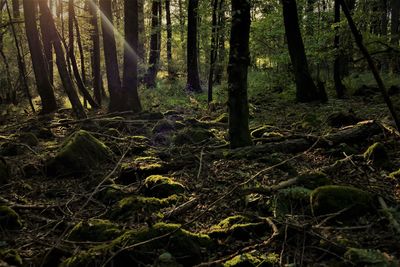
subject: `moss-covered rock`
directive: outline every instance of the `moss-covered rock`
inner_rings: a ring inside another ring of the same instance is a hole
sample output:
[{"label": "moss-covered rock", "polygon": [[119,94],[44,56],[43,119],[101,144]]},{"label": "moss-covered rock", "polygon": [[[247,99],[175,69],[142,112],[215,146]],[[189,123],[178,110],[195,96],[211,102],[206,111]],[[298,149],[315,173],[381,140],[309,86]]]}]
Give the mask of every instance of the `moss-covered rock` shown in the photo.
[{"label": "moss-covered rock", "polygon": [[171,197],[161,199],[152,197],[133,196],[124,198],[117,203],[112,209],[110,213],[110,217],[114,219],[125,219],[134,217],[140,219],[145,219],[152,214],[157,212],[166,207],[176,204],[180,198],[175,195],[169,196]]},{"label": "moss-covered rock", "polygon": [[385,254],[378,250],[367,249],[349,248],[344,255],[345,260],[346,259],[356,266],[377,267],[394,267],[399,266],[400,263],[395,259]]},{"label": "moss-covered rock", "polygon": [[89,220],[80,222],[73,227],[68,236],[68,239],[74,241],[89,241],[96,242],[109,241],[114,239],[118,237],[121,233],[121,231],[116,224],[109,222],[111,221],[96,219],[91,219]]},{"label": "moss-covered rock", "polygon": [[17,135],[17,140],[21,143],[25,144],[29,146],[37,146],[39,143],[39,141],[35,134],[31,133],[21,133]]},{"label": "moss-covered rock", "polygon": [[206,141],[214,137],[214,136],[209,130],[199,127],[186,127],[178,132],[174,137],[173,142],[175,145],[194,144],[198,144]]},{"label": "moss-covered rock", "polygon": [[18,214],[12,209],[6,206],[0,206],[0,227],[1,229],[10,230],[14,230],[19,229],[22,227],[22,223]]},{"label": "moss-covered rock", "polygon": [[21,155],[27,152],[28,150],[28,148],[26,146],[19,144],[16,142],[6,142],[0,145],[0,156],[12,157],[15,156]]},{"label": "moss-covered rock", "polygon": [[1,260],[12,266],[22,266],[23,262],[22,259],[16,250],[12,249],[0,249],[0,262]]},{"label": "moss-covered rock", "polygon": [[370,146],[364,153],[364,158],[369,161],[371,161],[374,166],[379,167],[385,168],[391,166],[389,156],[385,147],[382,143],[377,142]]},{"label": "moss-covered rock", "polygon": [[172,255],[171,253],[167,252],[165,252],[159,256],[157,260],[154,264],[153,266],[158,267],[182,267],[182,265],[178,263],[176,259]]},{"label": "moss-covered rock", "polygon": [[331,185],[329,186],[323,186],[315,189],[311,194],[310,198],[312,210],[315,216],[334,213],[341,212],[341,215],[336,218],[354,218],[366,214],[366,213],[375,211],[373,196],[369,193],[354,187],[348,186],[343,186]]},{"label": "moss-covered rock", "polygon": [[310,213],[309,203],[310,205],[310,195],[312,190],[302,187],[291,187],[293,188],[288,188],[280,190],[275,195],[273,202],[272,209],[275,217],[280,217],[289,214]]},{"label": "moss-covered rock", "polygon": [[0,185],[2,185],[7,184],[10,178],[10,169],[5,159],[1,157],[0,158]]},{"label": "moss-covered rock", "polygon": [[267,231],[269,227],[265,222],[255,221],[247,217],[240,215],[235,215],[237,216],[232,216],[224,219],[217,224],[211,227],[208,233],[211,238],[220,239],[224,239],[228,237],[232,237],[238,240],[248,240],[254,237],[261,236]]},{"label": "moss-covered rock", "polygon": [[175,181],[172,178],[159,175],[153,175],[146,178],[143,185],[142,190],[145,196],[151,197],[164,198],[171,196],[171,195],[180,194],[184,193],[185,189],[185,188],[182,184]]},{"label": "moss-covered rock", "polygon": [[[190,266],[201,262],[201,247],[209,247],[212,243],[210,238],[206,235],[195,234],[180,228],[181,226],[177,224],[172,224],[158,223],[149,228],[147,227],[141,229],[128,231],[113,241],[109,244],[95,247],[89,251],[78,254],[65,260],[61,266],[66,267],[91,266],[100,266],[108,259],[113,255],[112,261],[106,266],[139,266],[137,259],[140,259],[140,264],[150,264],[154,263],[154,259],[159,255],[159,250],[166,250],[181,264],[185,266]],[[129,246],[155,238],[165,236],[153,242],[148,242],[139,246],[134,249],[123,251],[117,254],[114,253],[120,250],[120,248]]]},{"label": "moss-covered rock", "polygon": [[107,204],[113,204],[117,202],[126,196],[126,194],[123,190],[123,186],[115,184],[111,184],[109,185],[108,185],[100,191],[95,195],[96,199],[100,200],[102,203]]},{"label": "moss-covered rock", "polygon": [[310,173],[305,173],[298,176],[298,182],[297,184],[309,189],[314,189],[318,187],[327,185],[331,184],[332,180],[324,173],[320,172],[308,172]]},{"label": "moss-covered rock", "polygon": [[47,171],[48,175],[53,176],[82,175],[89,173],[92,170],[104,163],[109,161],[112,157],[112,152],[107,146],[87,132],[82,130],[76,132],[68,138],[54,158],[50,159],[47,163]]},{"label": "moss-covered rock", "polygon": [[246,253],[244,254],[238,255],[230,260],[226,261],[223,265],[225,267],[258,267],[277,266],[275,265],[279,263],[279,255],[273,253],[265,256],[257,256],[250,253]]},{"label": "moss-covered rock", "polygon": [[156,157],[147,156],[149,157],[138,157],[132,162],[127,163],[123,163],[121,167],[121,171],[117,182],[123,184],[130,184],[142,180],[151,175],[162,174],[167,172],[166,163]]}]

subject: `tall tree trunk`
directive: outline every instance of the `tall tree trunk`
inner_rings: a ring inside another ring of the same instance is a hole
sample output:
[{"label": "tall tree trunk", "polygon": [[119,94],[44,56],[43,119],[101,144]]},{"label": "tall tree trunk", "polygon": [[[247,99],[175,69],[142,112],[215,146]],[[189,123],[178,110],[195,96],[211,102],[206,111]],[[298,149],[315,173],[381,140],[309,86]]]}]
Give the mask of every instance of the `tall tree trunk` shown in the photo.
[{"label": "tall tree trunk", "polygon": [[139,21],[138,24],[139,38],[138,49],[137,53],[139,58],[140,65],[139,63],[139,72],[141,77],[143,77],[145,71],[143,67],[146,61],[146,55],[145,48],[146,38],[145,25],[144,4],[145,0],[138,0],[138,17]]},{"label": "tall tree trunk", "polygon": [[179,23],[180,27],[179,27],[181,47],[182,51],[182,59],[183,57],[185,61],[185,63],[187,59],[186,54],[185,31],[185,19],[184,4],[184,0],[178,0],[179,16]]},{"label": "tall tree trunk", "polygon": [[91,17],[90,20],[91,27],[91,31],[90,36],[91,34],[92,48],[91,54],[92,72],[92,82],[95,99],[100,106],[102,102],[102,96],[101,89],[102,85],[101,68],[100,44],[99,34],[98,17],[97,6],[97,2],[92,2],[95,0],[88,0],[89,4],[89,9]]},{"label": "tall tree trunk", "polygon": [[[400,1],[396,0],[391,0],[391,45],[396,48],[399,44],[400,35],[399,37],[400,29],[399,30],[400,22]],[[400,73],[400,67],[399,56],[395,53],[393,53],[391,57],[391,69],[393,73]]]},{"label": "tall tree trunk", "polygon": [[219,0],[212,0],[213,11],[212,12],[212,26],[211,39],[210,60],[210,66],[208,82],[208,103],[211,103],[213,99],[213,91],[214,73],[217,56],[218,44],[217,45],[218,37],[218,20],[217,16],[218,8],[218,4]]},{"label": "tall tree trunk", "polygon": [[54,20],[52,16],[46,0],[39,0],[39,4],[41,15],[47,18],[45,19],[50,22],[46,27],[52,42],[54,50],[56,54],[56,63],[63,86],[72,106],[75,113],[78,118],[87,118],[83,107],[80,101],[73,82],[67,68],[67,63],[65,58],[65,54],[62,45],[61,40],[56,28]]},{"label": "tall tree trunk", "polygon": [[[334,47],[335,51],[334,68],[334,82],[337,95],[338,99],[344,98],[346,89],[342,81],[341,70],[343,60],[343,55],[340,48],[340,33],[339,26],[335,26],[337,27],[335,28]],[[340,21],[340,6],[338,2],[338,0],[334,0],[334,24],[339,25]]]},{"label": "tall tree trunk", "polygon": [[42,109],[41,113],[46,114],[54,111],[57,109],[57,105],[55,97],[52,86],[49,79],[47,71],[47,66],[43,55],[41,51],[43,51],[42,45],[39,39],[39,34],[36,23],[37,1],[35,0],[23,0],[24,15],[25,21],[25,26],[28,43],[31,56],[32,64],[35,76],[37,88],[41,101]]},{"label": "tall tree trunk", "polygon": [[18,0],[12,0],[12,4],[13,16],[15,18],[20,18],[20,1]]},{"label": "tall tree trunk", "polygon": [[202,92],[202,87],[201,89],[200,81],[198,63],[198,30],[197,26],[198,20],[198,0],[189,0],[188,13],[188,18],[187,53],[187,81],[186,90],[193,92]]},{"label": "tall tree trunk", "polygon": [[53,49],[50,36],[49,35],[48,31],[45,30],[50,21],[47,21],[47,18],[43,16],[40,16],[40,26],[42,39],[44,55],[48,71],[49,79],[52,86],[54,83],[54,74]]},{"label": "tall tree trunk", "polygon": [[215,72],[215,84],[221,84],[224,71],[225,71],[225,53],[226,55],[225,46],[225,41],[226,37],[225,32],[225,0],[220,0],[219,4],[218,25],[218,39],[217,44],[218,42],[218,57]]},{"label": "tall tree trunk", "polygon": [[149,67],[146,74],[145,79],[146,86],[153,89],[156,85],[156,77],[159,69],[160,53],[159,49],[160,45],[159,42],[161,41],[159,37],[160,26],[160,15],[159,13],[160,9],[159,7],[161,4],[160,0],[152,0],[152,12],[151,29],[150,46],[149,63]]},{"label": "tall tree trunk", "polygon": [[171,15],[170,0],[165,0],[166,15],[167,31],[167,52],[168,72],[168,76],[170,80],[174,79],[175,77],[175,72],[174,67],[172,61],[172,28]]},{"label": "tall tree trunk", "polygon": [[230,43],[230,50],[228,70],[228,91],[229,97],[228,101],[229,113],[229,128],[230,144],[231,148],[235,148],[240,147],[252,145],[249,129],[249,110],[247,92],[247,81],[248,67],[250,63],[249,38],[250,32],[250,5],[249,1],[237,0],[231,0],[232,6],[232,21]]},{"label": "tall tree trunk", "polygon": [[138,33],[138,0],[125,0],[125,17],[124,15],[125,21],[125,37],[126,43],[124,49],[124,55],[123,78],[121,96],[120,95],[121,102],[117,110],[120,111],[130,111],[141,112],[141,106],[138,94],[138,58],[136,54],[138,47],[139,36]]},{"label": "tall tree trunk", "polygon": [[103,35],[103,40],[104,54],[107,74],[108,88],[110,95],[109,110],[111,111],[117,109],[118,103],[119,102],[118,98],[119,92],[121,89],[121,83],[118,64],[116,46],[114,30],[113,24],[112,9],[112,5],[111,0],[100,0],[100,9],[102,13],[101,18],[101,24]]},{"label": "tall tree trunk", "polygon": [[294,71],[296,83],[296,95],[297,101],[302,102],[310,102],[315,101],[319,99],[318,89],[312,79],[309,71],[307,59],[305,54],[305,50],[303,41],[300,30],[299,25],[297,10],[297,5],[295,0],[282,0],[284,21],[285,28],[289,52]]}]

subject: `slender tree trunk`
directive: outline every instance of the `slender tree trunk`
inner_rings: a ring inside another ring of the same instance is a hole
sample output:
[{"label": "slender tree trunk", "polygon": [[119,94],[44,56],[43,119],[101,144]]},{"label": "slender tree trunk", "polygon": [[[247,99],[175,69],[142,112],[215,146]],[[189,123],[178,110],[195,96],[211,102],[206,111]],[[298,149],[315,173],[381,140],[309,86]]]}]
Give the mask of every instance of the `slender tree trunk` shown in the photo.
[{"label": "slender tree trunk", "polygon": [[[399,27],[400,21],[400,1],[396,0],[391,0],[391,43],[393,47],[398,47],[399,43],[400,36],[399,35],[400,31]],[[394,52],[391,56],[391,69],[393,73],[400,73],[400,63],[399,56],[395,53]]]},{"label": "slender tree trunk", "polygon": [[80,30],[77,18],[74,15],[74,23],[77,36],[77,41],[80,58],[81,64],[81,76],[84,84],[88,83],[87,82],[86,68],[84,52]]},{"label": "slender tree trunk", "polygon": [[20,18],[20,1],[18,0],[12,0],[12,4],[13,16],[15,18]]},{"label": "slender tree trunk", "polygon": [[319,98],[318,90],[314,82],[311,77],[308,66],[307,58],[306,58],[304,45],[300,30],[299,25],[297,10],[297,5],[295,0],[282,0],[283,8],[284,23],[285,27],[288,47],[291,60],[294,70],[295,77],[296,81],[296,95],[297,101],[302,102],[310,102],[318,100]]},{"label": "slender tree trunk", "polygon": [[213,99],[213,91],[214,73],[217,56],[218,44],[217,45],[218,37],[218,20],[217,16],[218,8],[218,0],[212,0],[213,11],[212,12],[212,26],[211,39],[210,60],[210,66],[208,82],[208,103],[211,103]]},{"label": "slender tree trunk", "polygon": [[[144,64],[146,61],[145,45],[144,45],[146,42],[145,23],[144,8],[144,4],[145,0],[138,0],[138,16],[139,22],[138,21],[139,34],[139,38],[138,51],[137,53],[141,64]],[[143,72],[143,71],[144,70],[140,71]]]},{"label": "slender tree trunk", "polygon": [[226,55],[225,46],[225,38],[226,40],[225,31],[225,0],[220,0],[219,4],[218,25],[218,39],[217,44],[218,42],[218,56],[215,73],[215,84],[221,84],[223,75],[225,70],[225,53]]},{"label": "slender tree trunk", "polygon": [[48,32],[45,30],[50,21],[47,21],[47,18],[43,16],[40,16],[40,26],[42,39],[44,55],[48,71],[49,79],[52,86],[54,83],[54,74],[53,49],[51,41],[51,39]]},{"label": "slender tree trunk", "polygon": [[25,21],[25,26],[32,62],[38,92],[41,99],[42,110],[41,113],[46,114],[55,111],[57,108],[56,100],[54,94],[53,89],[48,76],[47,70],[47,66],[43,55],[41,51],[43,51],[42,45],[39,39],[39,34],[36,23],[37,1],[35,0],[23,0],[24,15]]},{"label": "slender tree trunk", "polygon": [[39,4],[41,15],[47,18],[50,23],[47,25],[46,29],[49,33],[56,55],[56,62],[61,80],[66,93],[71,103],[73,109],[75,113],[78,118],[87,118],[83,107],[80,101],[69,72],[68,72],[66,59],[65,58],[65,54],[62,45],[60,37],[58,33],[53,19],[46,0],[39,0]]},{"label": "slender tree trunk", "polygon": [[[335,53],[336,51],[334,62],[334,82],[337,95],[338,99],[344,98],[346,89],[342,81],[341,72],[342,74],[341,67],[343,56],[340,47],[340,36],[339,25],[335,29],[334,45]],[[338,25],[340,23],[340,6],[338,2],[338,0],[334,0],[334,23]]]},{"label": "slender tree trunk", "polygon": [[122,89],[122,93],[120,97],[121,101],[117,111],[132,111],[139,112],[142,110],[138,94],[138,58],[136,54],[138,47],[139,38],[138,31],[138,0],[125,0],[125,27],[125,36],[126,42],[124,49],[124,63],[123,70],[124,68],[123,76]]},{"label": "slender tree trunk", "polygon": [[188,13],[188,24],[187,47],[187,82],[186,89],[191,92],[202,92],[202,87],[201,89],[200,81],[198,63],[198,31],[197,27],[198,19],[198,0],[189,0]]},{"label": "slender tree trunk", "polygon": [[100,9],[102,13],[101,20],[101,24],[103,35],[104,56],[105,60],[107,76],[108,88],[110,95],[109,111],[117,110],[119,101],[118,99],[119,91],[121,91],[121,83],[118,64],[116,46],[114,31],[113,23],[112,10],[112,5],[111,0],[100,0]]},{"label": "slender tree trunk", "polygon": [[102,102],[102,96],[101,89],[102,85],[101,68],[100,44],[98,20],[97,3],[92,1],[93,0],[88,0],[89,2],[89,9],[91,17],[90,19],[91,29],[91,33],[92,49],[91,53],[92,73],[92,83],[94,92],[95,100],[100,106]]},{"label": "slender tree trunk", "polygon": [[159,37],[160,26],[160,16],[159,12],[160,10],[159,6],[161,5],[160,0],[152,0],[152,12],[151,29],[150,46],[149,63],[149,67],[146,74],[145,78],[145,82],[148,88],[152,88],[156,87],[156,77],[158,72],[159,66],[160,56],[160,52],[159,48],[160,46],[159,42],[161,41]]},{"label": "slender tree trunk", "polygon": [[165,0],[166,15],[167,31],[167,52],[168,72],[168,76],[170,80],[174,79],[175,77],[175,72],[174,67],[172,61],[172,28],[171,15],[170,0]]},{"label": "slender tree trunk", "polygon": [[228,90],[229,98],[228,102],[229,112],[229,128],[230,144],[231,148],[235,148],[252,145],[249,129],[249,110],[247,92],[247,81],[248,67],[250,63],[249,39],[250,31],[250,5],[249,1],[237,0],[231,0],[232,6],[232,21],[230,43],[230,50],[228,70]]},{"label": "slender tree trunk", "polygon": [[185,15],[183,3],[184,0],[178,0],[179,16],[179,23],[180,27],[179,28],[180,36],[180,40],[182,47],[181,46],[182,52],[182,59],[183,57],[186,63],[187,58],[186,56],[186,52],[185,33]]}]

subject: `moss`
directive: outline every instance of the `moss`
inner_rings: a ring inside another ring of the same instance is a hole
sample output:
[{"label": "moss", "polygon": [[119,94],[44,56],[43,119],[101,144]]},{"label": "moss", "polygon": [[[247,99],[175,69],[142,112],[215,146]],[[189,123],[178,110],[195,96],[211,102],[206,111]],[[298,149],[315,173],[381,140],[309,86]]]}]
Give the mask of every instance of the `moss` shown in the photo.
[{"label": "moss", "polygon": [[382,143],[377,142],[370,146],[364,153],[364,158],[367,160],[372,162],[374,166],[379,167],[384,167],[382,168],[388,167],[390,166],[390,162],[389,157],[387,151],[385,147]]},{"label": "moss", "polygon": [[88,221],[83,221],[76,224],[69,234],[68,237],[69,240],[78,241],[88,241],[97,242],[108,241],[114,239],[120,235],[121,231],[118,226],[106,220],[92,219]]},{"label": "moss", "polygon": [[5,159],[0,157],[0,185],[2,185],[7,184],[10,178],[10,169]]},{"label": "moss", "polygon": [[49,160],[47,164],[47,170],[49,175],[54,176],[65,176],[75,174],[80,174],[78,175],[86,174],[101,164],[110,160],[112,156],[111,150],[104,144],[87,132],[81,129],[80,131],[76,132],[65,141],[60,150],[53,159]]},{"label": "moss", "polygon": [[266,232],[268,228],[264,222],[253,222],[249,218],[239,215],[228,217],[221,221],[217,224],[211,227],[209,232],[209,236],[216,239],[222,239],[231,236],[236,239],[241,240],[247,240],[253,237],[260,236]]},{"label": "moss", "polygon": [[309,201],[312,190],[302,187],[294,187],[290,188],[283,189],[278,191],[274,198],[272,207],[275,217],[279,217],[284,216],[288,214],[292,214],[305,213],[309,212],[309,205],[310,201]]},{"label": "moss", "polygon": [[400,179],[400,169],[396,171],[389,174],[389,177],[393,179],[397,179],[396,180]]},{"label": "moss", "polygon": [[35,134],[31,133],[20,133],[17,137],[18,141],[29,146],[37,146],[39,143],[39,141]]},{"label": "moss", "polygon": [[321,172],[310,172],[298,176],[298,184],[306,188],[310,189],[314,189],[318,187],[331,184],[331,179],[325,174]]},{"label": "moss", "polygon": [[341,216],[337,218],[350,218],[363,215],[368,212],[375,211],[373,198],[371,194],[362,190],[348,186],[341,186],[331,185],[329,186],[324,186],[317,188],[311,193],[310,200],[313,213],[315,216],[326,214],[341,212]]},{"label": "moss", "polygon": [[344,255],[344,258],[348,260],[353,264],[357,266],[381,267],[394,267],[399,266],[399,262],[378,250],[367,249],[349,248]]},{"label": "moss", "polygon": [[146,197],[138,196],[128,197],[121,200],[114,206],[110,214],[111,218],[120,219],[125,219],[130,217],[139,215],[148,216],[164,208],[177,203],[179,200],[179,196],[174,195],[167,198],[161,199],[156,198],[152,197]]},{"label": "moss", "polygon": [[7,230],[14,230],[19,229],[22,227],[22,223],[18,214],[12,209],[6,206],[0,206],[0,228]]},{"label": "moss", "polygon": [[98,193],[96,195],[96,199],[97,199],[106,204],[109,204],[114,203],[118,201],[123,198],[126,194],[123,191],[122,187],[120,185],[114,184],[110,184],[112,185],[109,185]]},{"label": "moss", "polygon": [[270,138],[283,137],[284,135],[278,132],[271,131],[273,132],[267,132],[262,135],[262,138]]},{"label": "moss", "polygon": [[6,262],[8,264],[12,266],[22,266],[23,262],[22,259],[16,250],[12,249],[1,249],[0,252],[0,260],[2,260]]},{"label": "moss", "polygon": [[165,198],[175,194],[180,194],[184,193],[185,189],[185,188],[182,184],[175,181],[172,178],[159,175],[153,175],[146,178],[143,185],[142,190],[145,195],[149,197]]},{"label": "moss", "polygon": [[[109,244],[98,246],[86,252],[80,253],[66,260],[61,266],[68,267],[91,266],[98,266],[112,255],[114,255],[113,259],[109,266],[138,266],[137,258],[144,264],[150,264],[154,263],[154,259],[159,254],[159,250],[166,250],[181,264],[185,266],[190,266],[201,262],[201,247],[209,247],[212,243],[210,239],[207,235],[197,234],[181,229],[179,224],[174,224],[158,223],[150,227],[145,227],[138,230],[127,231]],[[154,242],[148,242],[139,246],[132,250],[127,250],[117,254],[113,254],[123,247],[129,246],[165,235],[165,238],[158,239]]]},{"label": "moss", "polygon": [[223,265],[225,267],[258,267],[277,266],[275,265],[279,263],[279,255],[273,253],[266,256],[256,256],[250,253],[246,253],[244,254],[238,255],[233,258],[230,260],[226,261]]},{"label": "moss", "polygon": [[151,175],[160,174],[164,173],[166,170],[166,163],[157,157],[153,157],[149,156],[150,157],[138,157],[132,162],[122,164],[120,174],[118,179],[118,183],[126,184],[130,184],[139,180],[141,180]]},{"label": "moss", "polygon": [[174,145],[194,144],[198,144],[206,141],[214,137],[214,135],[208,130],[203,128],[197,127],[191,128],[193,127],[186,127],[178,132],[175,136],[173,140]]},{"label": "moss", "polygon": [[121,134],[117,129],[113,128],[108,128],[105,132],[105,134],[112,136],[117,137],[121,136]]},{"label": "moss", "polygon": [[228,123],[229,119],[229,115],[228,113],[224,113],[222,114],[212,121],[215,123]]},{"label": "moss", "polygon": [[268,125],[264,125],[257,127],[251,130],[251,136],[254,138],[261,138],[263,135],[264,134],[272,130],[273,128],[272,126]]}]

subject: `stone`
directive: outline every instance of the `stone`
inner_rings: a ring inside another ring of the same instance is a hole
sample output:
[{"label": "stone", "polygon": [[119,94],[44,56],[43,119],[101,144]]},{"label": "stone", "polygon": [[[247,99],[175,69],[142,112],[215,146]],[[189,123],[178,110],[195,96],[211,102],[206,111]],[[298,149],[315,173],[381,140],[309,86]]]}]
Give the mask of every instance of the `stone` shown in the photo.
[{"label": "stone", "polygon": [[150,197],[164,198],[168,197],[172,195],[181,194],[185,192],[185,188],[182,184],[175,181],[172,178],[159,175],[152,175],[147,177],[144,182],[141,190],[145,196]]},{"label": "stone", "polygon": [[68,235],[68,240],[75,241],[84,242],[82,241],[101,242],[108,241],[112,240],[116,238],[120,235],[122,231],[118,227],[116,224],[114,224],[107,220],[95,219],[91,219],[87,221],[82,221],[75,225]]}]

